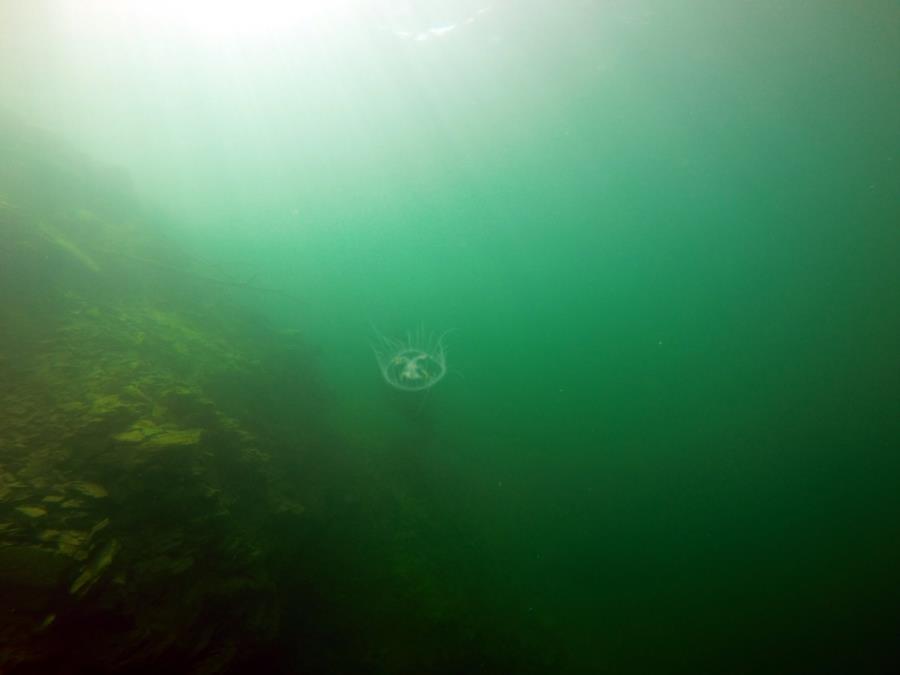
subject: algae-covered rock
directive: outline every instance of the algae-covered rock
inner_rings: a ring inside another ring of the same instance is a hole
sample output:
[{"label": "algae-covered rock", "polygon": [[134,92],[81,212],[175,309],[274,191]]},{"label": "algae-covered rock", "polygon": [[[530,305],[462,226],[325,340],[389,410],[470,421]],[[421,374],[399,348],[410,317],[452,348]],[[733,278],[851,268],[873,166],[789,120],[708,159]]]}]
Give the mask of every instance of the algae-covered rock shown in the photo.
[{"label": "algae-covered rock", "polygon": [[141,443],[150,438],[163,432],[163,429],[153,421],[148,419],[139,419],[126,431],[120,433],[113,436],[115,440],[126,443]]},{"label": "algae-covered rock", "polygon": [[108,492],[103,486],[96,483],[84,481],[75,481],[69,485],[69,488],[83,495],[97,499],[103,498],[108,496]]},{"label": "algae-covered rock", "polygon": [[86,531],[72,530],[61,531],[51,529],[40,532],[39,539],[43,542],[55,545],[58,552],[76,559],[84,559],[87,555],[84,549],[89,541],[91,533]]},{"label": "algae-covered rock", "polygon": [[158,425],[151,420],[144,419],[136,421],[128,430],[112,436],[115,440],[125,443],[133,443],[144,444],[149,447],[180,446],[196,445],[200,441],[203,431],[202,429],[182,429]]},{"label": "algae-covered rock", "polygon": [[92,402],[90,410],[92,414],[103,415],[108,414],[124,406],[124,405],[119,396],[112,394],[97,396]]},{"label": "algae-covered rock", "polygon": [[158,447],[171,446],[188,446],[197,445],[200,441],[203,431],[202,429],[174,429],[165,431],[149,439],[147,445]]},{"label": "algae-covered rock", "polygon": [[125,443],[142,443],[147,437],[143,431],[143,430],[133,428],[112,437],[116,440]]},{"label": "algae-covered rock", "polygon": [[120,547],[118,540],[112,539],[104,545],[99,548],[91,557],[89,561],[81,573],[72,583],[69,590],[74,595],[86,593],[99,579],[112,562],[116,555]]}]

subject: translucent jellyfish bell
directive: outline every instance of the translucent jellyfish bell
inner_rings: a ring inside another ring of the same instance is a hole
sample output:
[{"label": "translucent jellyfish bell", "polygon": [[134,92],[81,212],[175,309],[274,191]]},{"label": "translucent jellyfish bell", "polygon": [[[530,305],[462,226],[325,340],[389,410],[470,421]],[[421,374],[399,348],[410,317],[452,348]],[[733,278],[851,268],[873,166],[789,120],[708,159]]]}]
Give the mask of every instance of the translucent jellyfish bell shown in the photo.
[{"label": "translucent jellyfish bell", "polygon": [[393,339],[376,332],[376,339],[373,348],[383,379],[394,388],[405,391],[423,391],[437,384],[447,374],[446,355],[442,334],[438,336],[427,334],[420,328],[416,333],[407,333],[404,339]]}]

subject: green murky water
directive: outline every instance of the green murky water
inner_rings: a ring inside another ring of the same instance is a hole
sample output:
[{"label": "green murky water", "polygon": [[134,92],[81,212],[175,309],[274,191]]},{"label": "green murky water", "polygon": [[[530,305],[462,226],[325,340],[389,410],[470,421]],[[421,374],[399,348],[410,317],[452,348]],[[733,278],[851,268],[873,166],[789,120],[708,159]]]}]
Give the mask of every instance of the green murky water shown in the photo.
[{"label": "green murky water", "polygon": [[[334,3],[262,20],[275,6],[195,12],[44,1],[0,10],[0,105],[105,162],[126,168],[143,203],[159,210],[167,235],[185,250],[239,279],[292,295],[215,288],[252,307],[277,330],[299,329],[326,395],[322,408],[337,452],[403,492],[393,531],[384,536],[338,509],[320,538],[322,563],[302,563],[286,582],[299,601],[280,629],[284,642],[308,629],[301,588],[322,583],[315,607],[342,607],[333,624],[347,659],[330,672],[592,672],[631,673],[820,672],[852,666],[855,672],[888,672],[900,618],[900,458],[900,306],[898,181],[900,14],[891,2],[458,2]],[[375,330],[398,336],[419,327],[446,334],[448,375],[426,395],[397,392],[382,380],[370,346]],[[395,597],[414,576],[416,591],[397,611]]]}]

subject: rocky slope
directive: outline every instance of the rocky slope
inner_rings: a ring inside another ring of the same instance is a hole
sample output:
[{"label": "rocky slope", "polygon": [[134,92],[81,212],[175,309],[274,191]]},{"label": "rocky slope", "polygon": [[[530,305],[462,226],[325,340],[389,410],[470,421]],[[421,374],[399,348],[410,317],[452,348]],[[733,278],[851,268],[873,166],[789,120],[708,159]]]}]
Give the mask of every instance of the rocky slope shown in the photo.
[{"label": "rocky slope", "polygon": [[[7,120],[0,137],[0,517],[0,670],[14,672],[138,671],[149,664],[176,663],[179,671],[224,672],[242,657],[272,640],[278,630],[278,603],[259,537],[272,518],[303,518],[302,481],[289,481],[293,468],[272,457],[285,447],[326,433],[315,420],[323,396],[295,338],[266,330],[198,272],[142,216],[121,175],[98,168],[49,137]],[[285,431],[277,401],[262,415],[266,401],[285,394],[277,370],[291,364],[307,376],[299,396],[307,406],[299,421],[311,424],[301,432]],[[240,390],[253,390],[260,407],[249,408]]]}]

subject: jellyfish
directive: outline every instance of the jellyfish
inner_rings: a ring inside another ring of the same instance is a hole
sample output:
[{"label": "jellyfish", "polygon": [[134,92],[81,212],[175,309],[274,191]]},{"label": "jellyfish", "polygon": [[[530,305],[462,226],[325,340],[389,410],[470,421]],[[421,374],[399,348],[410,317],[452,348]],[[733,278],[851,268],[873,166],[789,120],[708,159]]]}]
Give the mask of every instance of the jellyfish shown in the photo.
[{"label": "jellyfish", "polygon": [[397,389],[410,392],[427,390],[439,382],[447,373],[446,352],[443,342],[444,333],[438,336],[427,334],[421,328],[414,333],[407,333],[404,339],[389,338],[376,331],[376,339],[373,348],[382,376],[388,384]]}]

